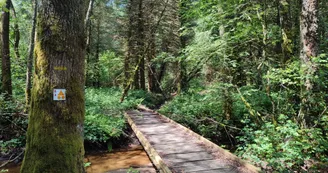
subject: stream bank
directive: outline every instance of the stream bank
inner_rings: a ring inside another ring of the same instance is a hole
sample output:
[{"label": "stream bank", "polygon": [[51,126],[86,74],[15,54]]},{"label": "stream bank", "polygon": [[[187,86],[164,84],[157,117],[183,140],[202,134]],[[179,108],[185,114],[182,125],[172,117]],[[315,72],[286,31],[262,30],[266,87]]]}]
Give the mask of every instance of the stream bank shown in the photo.
[{"label": "stream bank", "polygon": [[[156,173],[156,170],[150,160],[147,154],[130,128],[128,130],[129,134],[127,138],[114,145],[113,150],[109,152],[103,149],[97,148],[91,149],[91,145],[86,147],[85,163],[90,162],[91,164],[86,169],[87,173]],[[4,168],[0,168],[0,173],[2,169],[3,170],[8,170],[8,173],[19,173],[20,169],[21,163],[13,163],[15,162],[7,164]],[[6,162],[6,160],[1,160],[0,165]]]}]

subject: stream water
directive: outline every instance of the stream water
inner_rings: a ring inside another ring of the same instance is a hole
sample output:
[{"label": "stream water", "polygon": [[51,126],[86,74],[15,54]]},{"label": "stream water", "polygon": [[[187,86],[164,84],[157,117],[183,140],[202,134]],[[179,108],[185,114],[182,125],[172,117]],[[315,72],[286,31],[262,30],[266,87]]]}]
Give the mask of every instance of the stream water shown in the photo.
[{"label": "stream water", "polygon": [[[125,173],[129,170],[140,170],[140,172],[151,173],[157,173],[153,167],[151,162],[148,157],[146,153],[141,146],[130,149],[120,151],[106,152],[90,154],[85,156],[85,162],[91,162],[91,165],[86,169],[88,173]],[[20,164],[10,164],[3,168],[0,169],[8,169],[9,173],[19,173]]]}]

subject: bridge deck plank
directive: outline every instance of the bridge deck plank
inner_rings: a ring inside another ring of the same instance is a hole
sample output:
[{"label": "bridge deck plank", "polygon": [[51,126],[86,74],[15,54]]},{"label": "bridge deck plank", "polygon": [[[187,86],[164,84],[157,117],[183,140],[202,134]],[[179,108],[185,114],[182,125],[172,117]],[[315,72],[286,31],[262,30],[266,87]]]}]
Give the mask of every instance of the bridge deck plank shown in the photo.
[{"label": "bridge deck plank", "polygon": [[[132,122],[136,134],[142,135],[142,140],[147,140],[140,143],[147,143],[147,149],[153,151],[148,153],[154,158],[153,162],[159,162],[155,165],[161,164],[166,168],[169,168],[162,172],[168,173],[172,172],[181,173],[233,173],[241,172],[232,164],[227,164],[216,158],[216,156],[209,148],[204,145],[204,142],[194,137],[188,133],[184,132],[184,130],[172,123],[171,120],[166,119],[156,113],[144,110],[135,110],[126,112],[126,115],[129,120],[130,126]],[[148,148],[150,144],[151,149]]]}]

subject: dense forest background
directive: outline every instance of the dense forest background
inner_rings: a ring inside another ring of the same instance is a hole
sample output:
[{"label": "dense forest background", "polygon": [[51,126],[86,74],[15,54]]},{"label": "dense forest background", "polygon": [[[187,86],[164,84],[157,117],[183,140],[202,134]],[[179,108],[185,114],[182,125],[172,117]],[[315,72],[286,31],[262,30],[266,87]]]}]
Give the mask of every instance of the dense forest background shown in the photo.
[{"label": "dense forest background", "polygon": [[[139,104],[144,104],[160,112],[260,167],[266,172],[293,172],[322,171],[327,170],[328,160],[328,110],[328,58],[328,0],[320,0],[200,0],[91,0],[86,14],[86,75],[85,92],[86,96],[85,143],[92,146],[100,146],[105,145],[110,148],[126,137],[126,124],[122,115],[125,110],[133,108]],[[27,128],[31,78],[34,33],[33,29],[36,0],[7,0],[0,3],[2,7],[1,24],[1,61],[2,65],[0,99],[0,147],[2,156],[19,155],[25,146],[25,133]]]}]

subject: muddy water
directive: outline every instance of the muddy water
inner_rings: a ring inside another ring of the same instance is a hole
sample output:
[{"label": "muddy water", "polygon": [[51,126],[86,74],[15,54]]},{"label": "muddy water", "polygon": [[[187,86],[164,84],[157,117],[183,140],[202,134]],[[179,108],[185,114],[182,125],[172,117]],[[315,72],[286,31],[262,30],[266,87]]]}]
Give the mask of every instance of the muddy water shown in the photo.
[{"label": "muddy water", "polygon": [[146,153],[143,149],[135,149],[131,151],[121,151],[110,153],[96,154],[92,155],[88,155],[86,156],[86,160],[87,162],[91,162],[91,166],[87,168],[87,173],[101,173],[122,169],[127,169],[131,167],[136,168],[152,167],[151,161],[149,159]]},{"label": "muddy water", "polygon": [[[86,155],[85,161],[87,162],[91,162],[91,164],[87,169],[87,173],[96,173],[115,172],[117,172],[112,170],[119,170],[128,169],[131,167],[136,168],[140,168],[144,169],[151,170],[150,172],[156,171],[152,168],[152,166],[151,162],[149,159],[146,153],[142,148],[143,147],[138,147],[131,150],[131,149],[127,151],[116,151],[109,153],[101,153]],[[2,169],[8,169],[10,173],[19,173],[20,165],[13,164],[9,164],[4,168],[0,168],[0,172],[1,170]]]},{"label": "muddy water", "polygon": [[[1,168],[0,167],[0,171],[3,169],[5,170],[8,169],[9,173],[19,173],[20,172],[20,168],[21,164],[18,165],[16,164],[11,163],[7,165],[3,168]],[[1,162],[0,165],[2,164]]]}]

